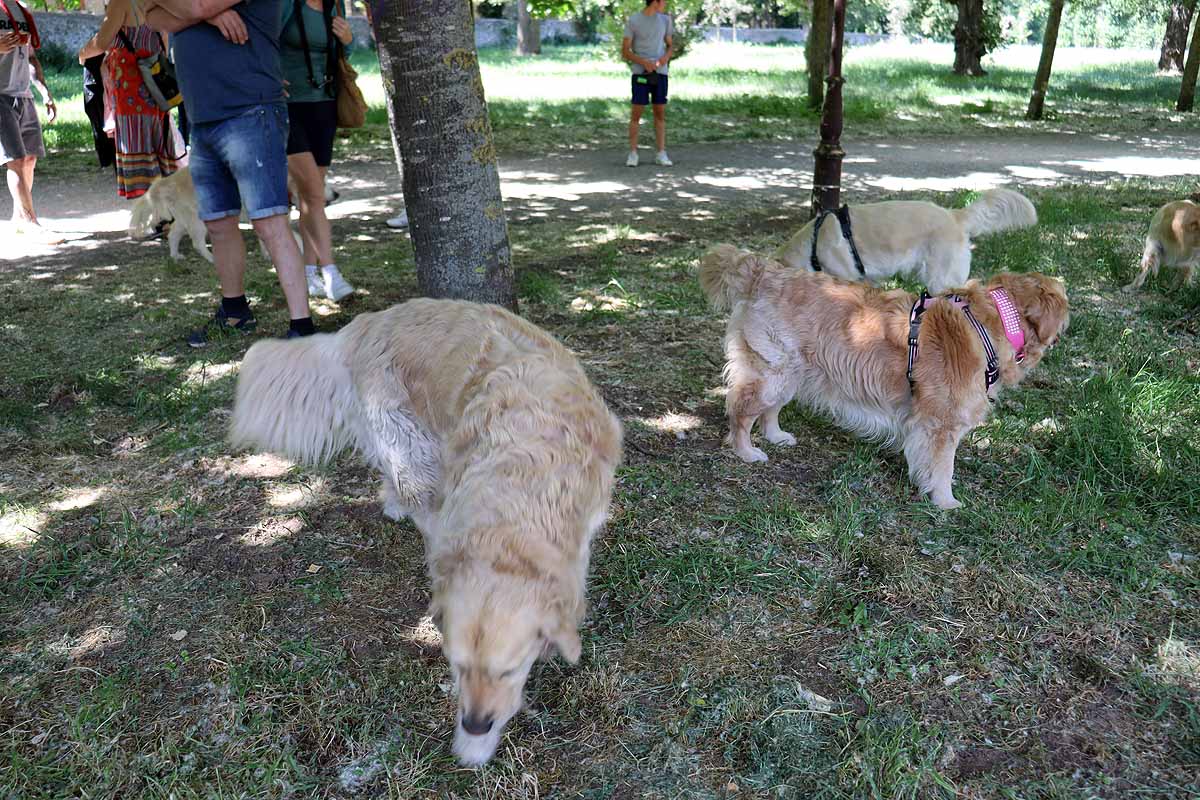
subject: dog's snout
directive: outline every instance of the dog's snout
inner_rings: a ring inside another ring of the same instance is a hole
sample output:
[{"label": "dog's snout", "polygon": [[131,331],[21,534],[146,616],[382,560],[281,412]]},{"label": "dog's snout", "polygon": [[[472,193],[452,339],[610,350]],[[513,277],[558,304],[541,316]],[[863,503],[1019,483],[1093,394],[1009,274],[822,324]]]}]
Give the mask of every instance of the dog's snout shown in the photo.
[{"label": "dog's snout", "polygon": [[481,718],[470,715],[464,715],[462,721],[462,725],[465,731],[472,735],[479,736],[487,734],[491,730],[494,721],[492,717]]}]

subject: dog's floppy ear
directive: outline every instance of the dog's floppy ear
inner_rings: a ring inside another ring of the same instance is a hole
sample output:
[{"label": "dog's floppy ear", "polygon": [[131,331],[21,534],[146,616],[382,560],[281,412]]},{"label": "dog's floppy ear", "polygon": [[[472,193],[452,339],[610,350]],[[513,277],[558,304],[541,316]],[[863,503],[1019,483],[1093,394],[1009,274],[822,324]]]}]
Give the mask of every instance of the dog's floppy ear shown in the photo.
[{"label": "dog's floppy ear", "polygon": [[541,634],[548,644],[553,645],[564,659],[571,664],[577,663],[581,655],[581,640],[576,626],[559,616],[553,621],[552,625],[542,630]]}]

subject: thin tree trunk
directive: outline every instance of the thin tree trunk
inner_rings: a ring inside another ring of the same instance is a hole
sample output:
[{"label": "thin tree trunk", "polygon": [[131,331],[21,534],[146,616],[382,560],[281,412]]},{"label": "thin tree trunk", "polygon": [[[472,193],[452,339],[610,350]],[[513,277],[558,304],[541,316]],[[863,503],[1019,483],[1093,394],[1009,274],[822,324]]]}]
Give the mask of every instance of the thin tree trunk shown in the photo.
[{"label": "thin tree trunk", "polygon": [[845,0],[833,0],[832,33],[829,64],[828,90],[825,96],[820,127],[821,142],[814,151],[815,162],[811,212],[814,216],[820,211],[833,211],[840,207],[840,188],[842,163],[845,153],[840,144],[840,137],[843,129],[842,60],[845,20]]},{"label": "thin tree trunk", "polygon": [[1184,58],[1190,24],[1197,0],[1174,0],[1169,9],[1165,32],[1160,50],[1158,65],[1159,71],[1182,71],[1184,67]]},{"label": "thin tree trunk", "polygon": [[536,55],[540,54],[540,21],[532,17],[529,12],[527,0],[517,0],[517,54],[523,56]]},{"label": "thin tree trunk", "polygon": [[827,71],[828,67],[833,23],[833,0],[813,0],[811,25],[806,40],[806,64],[808,83],[808,107],[813,110],[822,108]]},{"label": "thin tree trunk", "polygon": [[983,0],[955,0],[959,15],[953,32],[955,40],[955,61],[953,70],[955,74],[975,76],[986,75],[980,61],[987,51],[983,43]]},{"label": "thin tree trunk", "polygon": [[1177,104],[1177,110],[1183,112],[1191,112],[1193,108],[1197,75],[1200,70],[1200,21],[1198,21],[1193,30],[1181,84],[1181,89]]},{"label": "thin tree trunk", "polygon": [[1030,120],[1038,120],[1042,118],[1045,98],[1048,88],[1052,66],[1063,10],[1064,0],[1051,0],[1051,6],[1045,29],[1041,56],[1026,116]]},{"label": "thin tree trunk", "polygon": [[410,224],[419,286],[424,295],[489,302],[516,310],[511,256],[492,134],[475,45],[475,27],[470,0],[394,0],[377,4],[373,20],[392,127],[401,154],[403,191]]}]

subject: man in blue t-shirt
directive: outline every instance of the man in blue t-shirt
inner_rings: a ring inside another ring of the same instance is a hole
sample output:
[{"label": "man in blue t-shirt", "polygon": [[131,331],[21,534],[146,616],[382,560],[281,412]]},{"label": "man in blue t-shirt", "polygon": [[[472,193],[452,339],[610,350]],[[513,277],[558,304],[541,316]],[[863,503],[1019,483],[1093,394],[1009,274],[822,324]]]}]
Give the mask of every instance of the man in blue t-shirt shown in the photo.
[{"label": "man in blue t-shirt", "polygon": [[200,213],[212,241],[214,260],[223,300],[209,324],[188,336],[190,346],[204,347],[211,331],[251,332],[257,323],[244,294],[245,248],[238,225],[243,206],[275,265],[291,316],[288,338],[313,334],[302,256],[289,227],[286,147],[288,124],[278,47],[282,0],[143,0],[151,26],[172,34],[177,76],[192,127],[189,163]]}]

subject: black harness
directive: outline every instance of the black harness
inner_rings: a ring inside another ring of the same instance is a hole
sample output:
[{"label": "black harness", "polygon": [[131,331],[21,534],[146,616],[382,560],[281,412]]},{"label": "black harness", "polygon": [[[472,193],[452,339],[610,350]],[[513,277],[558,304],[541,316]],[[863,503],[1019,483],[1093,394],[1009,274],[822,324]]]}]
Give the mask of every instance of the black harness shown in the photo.
[{"label": "black harness", "polygon": [[822,268],[817,251],[818,237],[822,224],[829,215],[834,215],[838,220],[842,234],[847,243],[860,276],[866,277],[865,267],[853,239],[849,209],[847,205],[843,205],[835,211],[822,210],[814,221],[811,245],[811,256],[810,261],[812,269],[817,272],[821,272]]},{"label": "black harness", "polygon": [[[986,330],[971,312],[968,302],[957,294],[950,294],[942,297],[960,308],[979,337],[986,355],[985,381],[985,390],[989,390],[998,380],[998,355]],[[917,357],[918,345],[918,338],[922,317],[928,306],[934,299],[923,289],[920,296],[912,306],[909,322],[907,376],[911,392],[915,390],[913,371]]]}]

